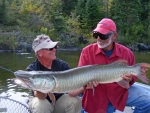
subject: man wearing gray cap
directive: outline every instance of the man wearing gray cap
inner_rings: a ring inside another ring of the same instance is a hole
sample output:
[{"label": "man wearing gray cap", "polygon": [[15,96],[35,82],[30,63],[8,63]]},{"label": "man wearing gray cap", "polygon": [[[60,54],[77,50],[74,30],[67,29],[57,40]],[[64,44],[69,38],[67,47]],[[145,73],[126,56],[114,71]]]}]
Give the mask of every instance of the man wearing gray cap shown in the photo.
[{"label": "man wearing gray cap", "polygon": [[[74,97],[69,95],[69,93],[67,94],[61,94],[51,93],[45,94],[41,92],[37,91],[33,91],[33,93],[34,97],[30,99],[29,105],[29,109],[30,107],[32,113],[80,113],[81,111],[81,101],[79,97],[77,96]],[[32,47],[37,57],[37,60],[30,64],[26,69],[26,70],[31,71],[35,70],[36,71],[63,71],[69,69],[70,69],[69,65],[65,62],[57,58],[56,57],[56,50],[57,46],[61,43],[59,41],[55,42],[52,41],[49,36],[43,34],[38,36],[37,36],[36,40],[35,38],[32,44]]]}]

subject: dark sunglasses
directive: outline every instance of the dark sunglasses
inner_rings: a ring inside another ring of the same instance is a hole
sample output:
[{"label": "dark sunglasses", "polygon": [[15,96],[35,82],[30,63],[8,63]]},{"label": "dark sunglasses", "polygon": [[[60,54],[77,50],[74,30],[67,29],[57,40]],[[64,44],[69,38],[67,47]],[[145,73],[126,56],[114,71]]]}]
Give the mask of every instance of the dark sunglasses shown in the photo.
[{"label": "dark sunglasses", "polygon": [[57,49],[57,46],[56,46],[52,48],[43,48],[42,51],[43,49],[46,50],[52,51],[54,48]]},{"label": "dark sunglasses", "polygon": [[97,39],[99,35],[100,39],[105,40],[109,38],[109,36],[113,34],[112,30],[111,33],[110,31],[107,35],[106,33],[105,35],[98,32],[93,32],[93,36],[96,40]]}]

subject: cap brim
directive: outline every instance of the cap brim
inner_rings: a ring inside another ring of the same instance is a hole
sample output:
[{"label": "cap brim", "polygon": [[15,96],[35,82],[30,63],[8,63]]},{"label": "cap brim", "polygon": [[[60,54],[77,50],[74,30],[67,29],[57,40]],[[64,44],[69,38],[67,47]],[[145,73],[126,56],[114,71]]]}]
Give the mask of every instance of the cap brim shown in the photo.
[{"label": "cap brim", "polygon": [[56,42],[52,42],[50,43],[46,46],[43,48],[51,48],[55,47],[55,46],[60,44],[60,42],[58,41]]},{"label": "cap brim", "polygon": [[103,28],[96,28],[92,31],[94,32],[98,32],[102,34],[106,34],[110,32],[110,30]]}]

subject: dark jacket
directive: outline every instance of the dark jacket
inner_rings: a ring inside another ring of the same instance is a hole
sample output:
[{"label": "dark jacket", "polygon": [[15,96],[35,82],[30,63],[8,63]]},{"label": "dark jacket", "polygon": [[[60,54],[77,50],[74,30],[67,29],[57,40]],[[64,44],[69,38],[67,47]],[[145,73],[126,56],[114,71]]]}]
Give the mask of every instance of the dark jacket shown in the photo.
[{"label": "dark jacket", "polygon": [[[47,68],[42,65],[38,60],[38,59],[30,64],[26,69],[28,71],[34,71],[32,70],[37,71],[62,71],[70,69],[69,65],[65,62],[64,61],[57,58],[57,59],[53,61],[52,66],[52,68],[50,69]],[[64,94],[62,94],[58,93],[60,94],[58,94],[54,93],[56,100]],[[51,101],[49,97],[48,95],[47,98],[49,101],[50,103]],[[32,93],[33,95],[33,92]]]}]

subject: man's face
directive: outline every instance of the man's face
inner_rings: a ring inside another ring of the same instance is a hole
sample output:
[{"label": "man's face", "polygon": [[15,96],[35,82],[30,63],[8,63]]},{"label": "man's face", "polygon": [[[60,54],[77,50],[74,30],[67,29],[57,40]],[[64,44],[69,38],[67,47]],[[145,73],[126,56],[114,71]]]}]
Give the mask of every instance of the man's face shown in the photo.
[{"label": "man's face", "polygon": [[112,45],[113,40],[112,42],[112,36],[109,36],[109,38],[105,40],[100,39],[102,38],[97,38],[97,43],[99,48],[103,49],[107,48],[111,43]]},{"label": "man's face", "polygon": [[99,48],[104,49],[111,45],[113,41],[113,34],[114,34],[111,30],[109,33],[105,34],[105,35],[98,32],[94,32],[93,35],[94,38],[97,39],[97,43]]},{"label": "man's face", "polygon": [[52,48],[46,49],[41,49],[39,53],[38,52],[38,56],[39,56],[44,60],[48,60],[52,61],[56,59],[56,47]]}]

